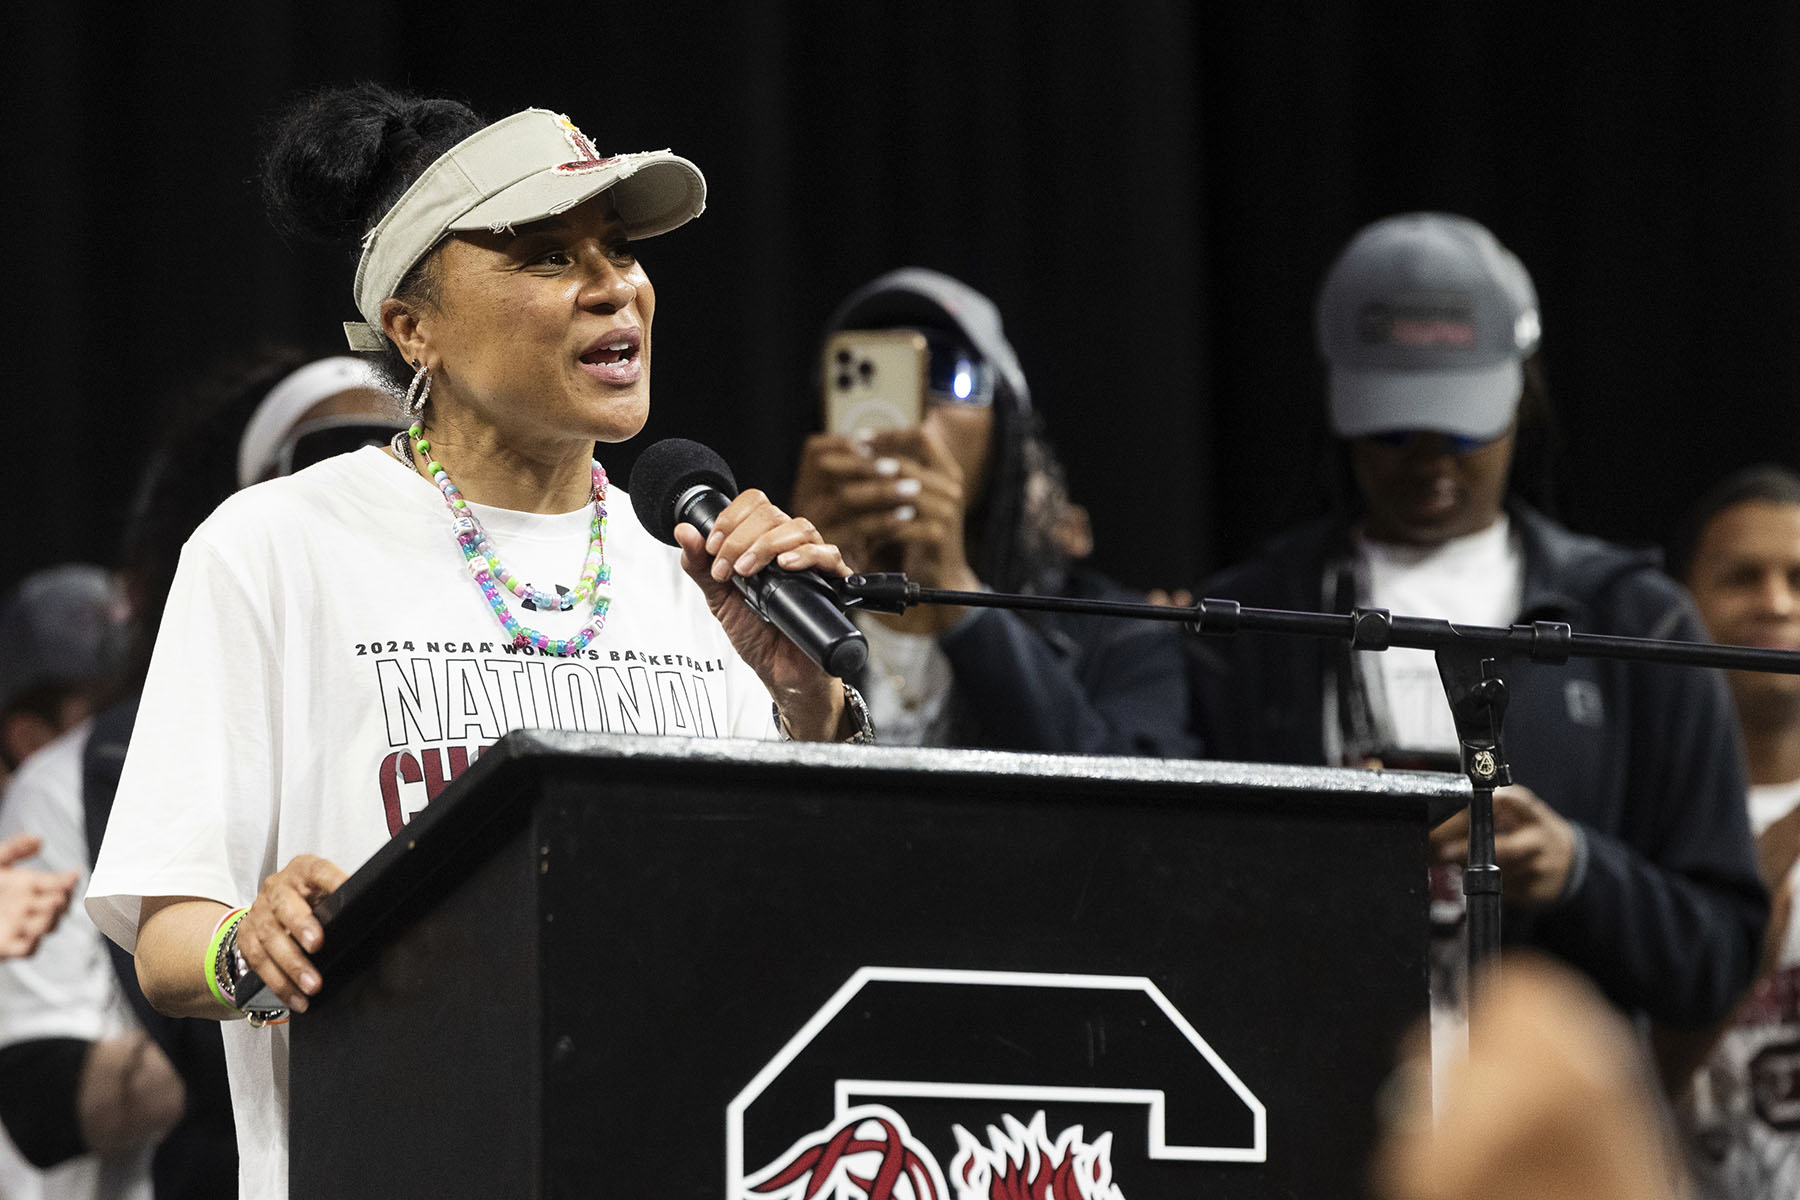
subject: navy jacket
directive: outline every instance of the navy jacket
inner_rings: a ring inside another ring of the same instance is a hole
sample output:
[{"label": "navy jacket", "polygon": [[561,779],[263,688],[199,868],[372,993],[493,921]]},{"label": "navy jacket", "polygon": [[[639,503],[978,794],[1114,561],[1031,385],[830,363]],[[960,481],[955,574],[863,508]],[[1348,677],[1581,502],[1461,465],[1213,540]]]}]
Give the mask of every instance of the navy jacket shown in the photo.
[{"label": "navy jacket", "polygon": [[[1676,1027],[1700,1027],[1725,1017],[1752,979],[1768,910],[1747,818],[1742,748],[1728,689],[1715,670],[1575,658],[1561,667],[1513,661],[1502,668],[1510,699],[1501,740],[1514,777],[1582,830],[1588,852],[1585,870],[1565,897],[1532,913],[1508,907],[1503,920],[1505,940],[1546,949],[1589,975],[1618,1006]],[[1194,638],[1196,718],[1206,754],[1223,759],[1310,764],[1323,763],[1323,680],[1341,651],[1318,640],[1245,633],[1234,638]],[[1657,568],[1657,557],[1570,532],[1521,503],[1508,506],[1522,545],[1525,575],[1521,621],[1558,620],[1581,632],[1705,641],[1706,635],[1686,593]],[[1213,577],[1202,594],[1258,607],[1321,610],[1327,569],[1350,554],[1347,525],[1341,518],[1307,525],[1276,539],[1260,558]]]},{"label": "navy jacket", "polygon": [[[1193,757],[1195,748],[1188,717],[1188,688],[1175,624],[1060,613],[1033,613],[1029,618],[1001,609],[980,609],[938,639],[954,673],[957,709],[953,716],[952,744],[1014,751],[1182,757]],[[1057,594],[1077,598],[1141,602],[1144,597],[1087,570],[1074,570]]]}]

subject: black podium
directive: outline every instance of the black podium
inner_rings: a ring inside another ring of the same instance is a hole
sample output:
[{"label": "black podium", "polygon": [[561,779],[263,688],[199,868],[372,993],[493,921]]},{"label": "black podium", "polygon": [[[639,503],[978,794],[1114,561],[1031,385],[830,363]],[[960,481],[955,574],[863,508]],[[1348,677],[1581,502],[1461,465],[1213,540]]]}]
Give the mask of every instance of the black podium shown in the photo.
[{"label": "black podium", "polygon": [[522,732],[502,739],[326,902],[325,993],[291,1025],[291,1194],[296,1197],[874,1198],[960,1200],[1052,1169],[1075,1173],[1090,1196],[1195,1197],[1359,1196],[1375,1127],[1374,1099],[1404,1028],[1426,1011],[1426,828],[1468,800],[1461,777],[1220,764]]}]

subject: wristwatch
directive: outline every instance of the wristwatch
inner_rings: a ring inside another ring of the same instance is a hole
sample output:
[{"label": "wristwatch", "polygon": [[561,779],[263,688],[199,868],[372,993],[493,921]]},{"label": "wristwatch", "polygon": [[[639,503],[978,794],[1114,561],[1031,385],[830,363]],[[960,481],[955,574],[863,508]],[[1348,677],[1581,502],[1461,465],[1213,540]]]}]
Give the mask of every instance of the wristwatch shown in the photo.
[{"label": "wristwatch", "polygon": [[[847,682],[842,681],[845,708],[854,730],[841,744],[872,744],[877,741],[874,723],[866,702],[857,689]],[[773,716],[782,741],[794,740],[781,713],[778,705],[772,705]]]},{"label": "wristwatch", "polygon": [[[234,1006],[239,1006],[239,997],[245,981],[254,979],[260,991],[261,981],[249,967],[237,944],[238,923],[234,923],[221,944],[214,969],[222,990]],[[268,1008],[248,1008],[244,1010],[250,1026],[256,1028],[285,1022],[290,1016],[284,1007]]]}]

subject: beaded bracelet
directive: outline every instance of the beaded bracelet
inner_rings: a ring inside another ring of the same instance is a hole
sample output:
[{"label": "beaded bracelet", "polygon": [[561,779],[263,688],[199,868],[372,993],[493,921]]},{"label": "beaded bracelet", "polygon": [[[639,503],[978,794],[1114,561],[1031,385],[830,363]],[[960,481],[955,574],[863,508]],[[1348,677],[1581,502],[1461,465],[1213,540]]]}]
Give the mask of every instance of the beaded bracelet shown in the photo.
[{"label": "beaded bracelet", "polygon": [[204,969],[210,993],[224,1007],[236,1012],[235,980],[225,951],[228,935],[234,932],[237,925],[248,912],[247,908],[239,907],[226,912],[215,928],[205,954]]}]

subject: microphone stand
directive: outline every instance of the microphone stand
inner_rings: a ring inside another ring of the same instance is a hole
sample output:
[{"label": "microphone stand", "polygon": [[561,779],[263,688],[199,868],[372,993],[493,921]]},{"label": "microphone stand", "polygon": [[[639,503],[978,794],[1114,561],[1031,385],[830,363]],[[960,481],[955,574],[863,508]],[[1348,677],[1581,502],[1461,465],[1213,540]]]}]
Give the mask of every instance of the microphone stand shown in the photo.
[{"label": "microphone stand", "polygon": [[1434,654],[1458,734],[1462,768],[1472,787],[1468,855],[1463,882],[1469,917],[1468,955],[1472,987],[1487,988],[1497,976],[1501,933],[1501,873],[1495,858],[1493,791],[1512,782],[1500,739],[1508,695],[1499,665],[1512,659],[1559,666],[1575,656],[1800,675],[1800,652],[1660,639],[1575,633],[1566,623],[1541,621],[1504,627],[1460,625],[1442,619],[1395,616],[1383,609],[1355,608],[1344,614],[1249,608],[1231,600],[1205,598],[1188,607],[1043,596],[924,588],[897,573],[850,575],[838,585],[845,608],[898,614],[917,604],[1054,612],[1180,622],[1194,632],[1211,636],[1263,633],[1346,641],[1357,650],[1379,651],[1394,647],[1428,649]]}]

